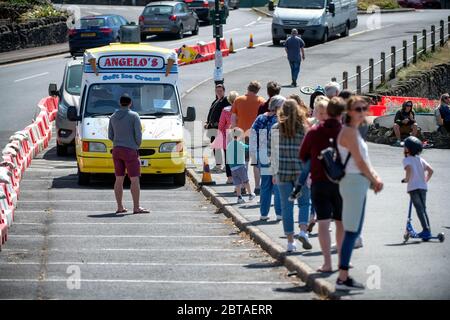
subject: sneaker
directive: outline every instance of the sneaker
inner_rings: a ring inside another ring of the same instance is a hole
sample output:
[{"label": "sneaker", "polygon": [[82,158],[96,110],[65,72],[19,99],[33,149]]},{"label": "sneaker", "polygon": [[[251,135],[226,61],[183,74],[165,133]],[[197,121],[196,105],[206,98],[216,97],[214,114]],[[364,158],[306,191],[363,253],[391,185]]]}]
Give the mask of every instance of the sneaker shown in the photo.
[{"label": "sneaker", "polygon": [[261,221],[265,221],[269,220],[269,217],[267,216],[263,216],[261,215],[259,220]]},{"label": "sneaker", "polygon": [[249,201],[251,201],[255,199],[256,198],[256,194],[255,193],[251,193],[249,196]]},{"label": "sneaker", "polygon": [[239,196],[237,199],[237,203],[240,204],[246,203],[245,202],[245,201],[242,196]]},{"label": "sneaker", "polygon": [[276,219],[277,221],[281,221],[282,219],[282,215],[276,215]]},{"label": "sneaker", "polygon": [[259,195],[260,195],[260,188],[255,188],[254,190],[254,194]]},{"label": "sneaker", "polygon": [[431,237],[432,236],[430,231],[426,230],[424,230],[416,235],[418,236],[418,237],[423,239],[425,240],[429,240]]},{"label": "sneaker", "polygon": [[345,281],[340,280],[339,278],[337,279],[335,287],[336,287],[336,290],[347,290],[345,291],[352,290],[364,290],[365,288],[366,287],[362,284],[354,280],[349,276]]},{"label": "sneaker", "polygon": [[402,141],[398,140],[391,146],[397,147],[401,147],[401,142]]},{"label": "sneaker", "polygon": [[359,236],[355,242],[354,247],[354,249],[362,248],[363,246],[363,240],[361,236]]},{"label": "sneaker", "polygon": [[336,243],[333,243],[330,248],[332,250],[337,250],[337,246]]},{"label": "sneaker", "polygon": [[287,247],[287,252],[293,252],[297,250],[296,244],[294,242],[292,243],[288,242]]},{"label": "sneaker", "polygon": [[298,240],[302,243],[303,247],[303,249],[307,250],[311,250],[312,248],[312,246],[310,242],[309,241],[308,235],[302,231],[298,236]]}]

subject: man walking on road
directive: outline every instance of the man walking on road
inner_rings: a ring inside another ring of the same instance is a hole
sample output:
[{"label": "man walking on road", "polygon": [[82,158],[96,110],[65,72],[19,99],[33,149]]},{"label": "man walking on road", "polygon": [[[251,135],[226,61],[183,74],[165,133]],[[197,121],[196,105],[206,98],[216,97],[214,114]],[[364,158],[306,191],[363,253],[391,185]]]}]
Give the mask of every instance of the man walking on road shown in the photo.
[{"label": "man walking on road", "polygon": [[291,36],[286,40],[285,44],[285,48],[290,66],[291,70],[292,82],[292,86],[297,88],[297,82],[298,76],[300,72],[301,61],[305,59],[305,54],[304,50],[305,44],[303,40],[298,36],[298,29],[292,29]]},{"label": "man walking on road", "polygon": [[140,188],[140,184],[139,180],[140,174],[140,161],[138,151],[142,141],[142,128],[139,116],[137,113],[130,110],[132,106],[132,100],[127,94],[123,94],[120,99],[120,109],[113,114],[110,119],[108,131],[108,136],[109,140],[113,141],[113,149],[112,154],[114,163],[116,179],[114,189],[117,205],[117,209],[116,213],[124,213],[128,211],[123,205],[123,184],[126,170],[131,182],[130,188],[133,200],[133,213],[148,213],[150,211],[139,206]]}]

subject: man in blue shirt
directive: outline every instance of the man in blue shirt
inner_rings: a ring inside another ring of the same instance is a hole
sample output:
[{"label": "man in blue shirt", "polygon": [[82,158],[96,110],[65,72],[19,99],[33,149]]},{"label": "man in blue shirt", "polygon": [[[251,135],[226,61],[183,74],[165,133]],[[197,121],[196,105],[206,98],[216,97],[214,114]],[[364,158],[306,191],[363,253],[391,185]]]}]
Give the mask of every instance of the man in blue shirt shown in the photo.
[{"label": "man in blue shirt", "polygon": [[443,126],[447,131],[449,134],[450,132],[450,105],[449,107],[450,101],[450,96],[447,92],[441,96],[441,103],[439,109],[440,118],[439,125]]},{"label": "man in blue shirt", "polygon": [[298,29],[292,29],[291,36],[287,39],[285,43],[285,47],[287,55],[288,60],[290,65],[292,78],[292,86],[297,88],[297,80],[300,70],[301,61],[305,59],[305,54],[304,50],[305,44],[303,40],[298,36]]}]

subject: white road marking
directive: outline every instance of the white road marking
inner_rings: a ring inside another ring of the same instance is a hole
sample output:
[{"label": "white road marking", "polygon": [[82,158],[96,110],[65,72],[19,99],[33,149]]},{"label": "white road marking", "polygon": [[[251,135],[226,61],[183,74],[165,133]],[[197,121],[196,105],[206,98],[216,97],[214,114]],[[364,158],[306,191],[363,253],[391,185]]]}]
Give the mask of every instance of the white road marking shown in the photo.
[{"label": "white road marking", "polygon": [[49,74],[49,72],[43,72],[45,73],[41,73],[30,76],[23,78],[15,80],[14,81],[15,83],[20,82],[22,81],[31,79],[42,76]]},{"label": "white road marking", "polygon": [[13,237],[16,238],[28,239],[48,237],[46,238],[95,238],[93,239],[102,238],[143,238],[231,238],[236,236],[234,235],[228,235],[220,236],[216,235],[212,236],[199,235],[195,236],[191,235],[90,235],[86,234],[86,235],[81,234],[77,235],[76,234],[68,235],[46,235],[48,236],[40,235],[20,235],[14,234]]},{"label": "white road marking", "polygon": [[244,26],[247,27],[251,26],[259,22],[262,18],[263,17],[258,17],[258,19],[257,20],[250,23]]},{"label": "white road marking", "polygon": [[[96,249],[88,248],[90,249],[83,248],[79,248],[72,250],[65,249],[51,248],[45,251],[52,252],[68,253],[91,252],[99,252],[103,251],[110,252],[117,251],[124,252],[128,251],[133,252],[158,252],[162,251],[179,252],[198,252],[196,251],[205,252],[241,252],[258,251],[261,249],[251,248],[253,249],[233,248],[228,249],[226,248],[183,248],[177,247],[179,248],[100,248]],[[23,253],[36,252],[35,250],[21,249],[15,249],[3,248],[1,252],[12,252]]]},{"label": "white road marking", "polygon": [[[52,222],[51,225],[74,225],[91,226],[104,225],[108,226],[113,225],[125,226],[128,225],[132,226],[136,225],[140,226],[141,225],[180,225],[180,222],[154,223],[146,223],[142,222],[136,223],[131,223],[133,222],[128,223],[100,222],[96,223],[94,222],[90,223],[86,222],[87,223],[79,222],[66,222],[64,223]],[[181,224],[186,225],[224,225],[224,223],[217,222],[203,223],[190,223],[184,222]],[[14,225],[45,225],[44,223],[26,222],[15,222]]]},{"label": "white road marking", "polygon": [[[139,279],[135,280],[127,279],[80,279],[79,282],[92,283],[131,283],[140,284],[144,283],[149,284],[184,284],[207,285],[262,285],[283,285],[290,284],[289,282],[271,281],[199,281],[191,280],[193,281],[185,280],[151,280]],[[43,280],[35,279],[0,279],[0,282],[62,282],[66,283],[68,279],[64,278],[63,279],[57,278],[52,278],[48,279],[41,279]]]},{"label": "white road marking", "polygon": [[377,29],[369,29],[354,33],[348,36],[351,37],[367,33],[368,32],[374,31],[381,30],[385,28],[386,28],[396,25],[394,24],[388,24],[390,25],[383,26]]},{"label": "white road marking", "polygon": [[[190,266],[195,267],[224,266],[237,266],[242,267],[248,265],[248,263],[167,263],[145,262],[91,262],[81,262],[46,262],[45,265],[82,265],[101,266],[105,265],[110,266]],[[0,262],[0,265],[41,265],[41,262]]]},{"label": "white road marking", "polygon": [[222,32],[225,34],[231,33],[242,30],[242,28],[236,28]]}]

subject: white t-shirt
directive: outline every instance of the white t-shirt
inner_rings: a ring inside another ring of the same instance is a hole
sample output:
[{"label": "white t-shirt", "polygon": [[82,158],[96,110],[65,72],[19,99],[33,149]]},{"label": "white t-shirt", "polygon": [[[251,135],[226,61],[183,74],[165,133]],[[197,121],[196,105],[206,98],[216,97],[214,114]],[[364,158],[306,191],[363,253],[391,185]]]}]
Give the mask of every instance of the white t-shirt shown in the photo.
[{"label": "white t-shirt", "polygon": [[403,165],[406,170],[406,166],[410,166],[411,170],[411,176],[409,181],[407,185],[407,192],[413,191],[418,189],[427,190],[427,183],[425,179],[425,170],[429,165],[424,159],[419,156],[409,156],[403,159]]}]

